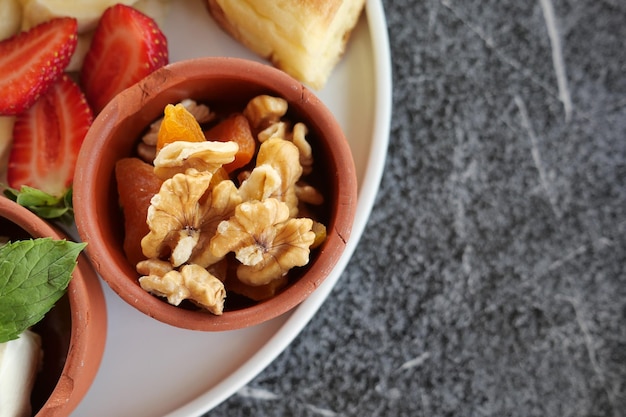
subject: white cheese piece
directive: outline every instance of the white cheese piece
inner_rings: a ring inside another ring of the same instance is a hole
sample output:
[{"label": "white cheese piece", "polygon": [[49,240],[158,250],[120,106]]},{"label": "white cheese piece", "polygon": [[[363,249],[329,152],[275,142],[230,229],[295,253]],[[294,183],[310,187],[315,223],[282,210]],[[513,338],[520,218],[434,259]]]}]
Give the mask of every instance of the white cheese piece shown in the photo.
[{"label": "white cheese piece", "polygon": [[26,417],[31,415],[30,396],[40,364],[42,356],[40,335],[26,329],[17,339],[0,344],[0,417]]}]

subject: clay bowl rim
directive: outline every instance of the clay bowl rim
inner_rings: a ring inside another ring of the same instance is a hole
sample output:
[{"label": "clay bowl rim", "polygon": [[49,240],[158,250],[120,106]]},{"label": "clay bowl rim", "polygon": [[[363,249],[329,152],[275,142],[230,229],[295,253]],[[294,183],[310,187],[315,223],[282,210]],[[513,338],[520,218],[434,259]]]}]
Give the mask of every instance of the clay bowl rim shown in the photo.
[{"label": "clay bowl rim", "polygon": [[[356,172],[351,150],[341,128],[331,112],[313,92],[285,73],[266,64],[239,58],[205,57],[176,62],[163,67],[115,97],[95,119],[82,145],[77,164],[74,185],[74,206],[77,229],[82,240],[88,243],[87,252],[94,267],[115,293],[132,306],[151,317],[176,327],[206,331],[222,331],[244,328],[270,320],[290,310],[306,299],[327,277],[339,260],[349,238],[356,211],[357,197],[357,185]],[[241,85],[253,85],[243,96],[249,98],[262,93],[279,95],[288,101],[290,109],[304,119],[313,134],[321,137],[322,132],[333,138],[326,142],[319,140],[317,146],[332,156],[325,161],[331,171],[328,176],[337,180],[333,190],[337,203],[332,209],[331,222],[327,225],[327,238],[318,253],[309,265],[306,273],[280,293],[270,299],[239,310],[225,311],[220,317],[169,305],[162,298],[146,293],[137,283],[138,274],[125,258],[119,240],[114,246],[106,243],[113,241],[111,229],[113,225],[107,210],[112,209],[106,197],[115,197],[113,168],[115,160],[131,154],[141,131],[161,114],[166,104],[189,98],[203,101],[207,94],[217,94],[206,89],[212,81],[211,88]],[[123,128],[133,140],[118,138],[116,143],[123,143],[124,151],[115,150],[107,140],[108,136]],[[109,189],[103,194],[95,183]]]},{"label": "clay bowl rim", "polygon": [[[104,294],[98,278],[84,252],[79,255],[77,267],[74,271],[67,290],[70,307],[71,329],[69,350],[60,376],[51,395],[35,415],[37,417],[53,417],[68,416],[78,405],[86,394],[95,378],[103,357],[107,332],[107,318]],[[68,236],[27,209],[4,197],[0,197],[0,216],[18,226],[34,238],[47,237],[70,240]]]}]

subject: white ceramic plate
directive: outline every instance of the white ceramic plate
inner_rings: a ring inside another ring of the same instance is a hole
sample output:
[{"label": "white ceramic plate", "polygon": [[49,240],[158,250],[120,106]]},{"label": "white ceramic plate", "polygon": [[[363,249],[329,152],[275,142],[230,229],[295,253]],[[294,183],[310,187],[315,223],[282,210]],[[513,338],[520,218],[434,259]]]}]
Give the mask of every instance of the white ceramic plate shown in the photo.
[{"label": "white ceramic plate", "polygon": [[[208,333],[177,329],[147,317],[119,299],[107,286],[103,284],[109,311],[108,337],[101,368],[92,387],[73,415],[93,417],[104,416],[198,416],[218,405],[256,376],[283,351],[315,314],[341,275],[364,229],[377,193],[387,150],[391,109],[391,75],[389,49],[384,11],[380,0],[368,0],[365,13],[352,35],[347,52],[334,71],[326,87],[317,93],[334,114],[346,133],[355,159],[359,186],[359,198],[354,228],[344,254],[331,274],[312,296],[294,310],[267,323],[236,331]],[[202,0],[171,1],[171,9],[162,27],[169,41],[171,61],[203,56],[233,56],[260,60],[220,30],[211,19]]]}]

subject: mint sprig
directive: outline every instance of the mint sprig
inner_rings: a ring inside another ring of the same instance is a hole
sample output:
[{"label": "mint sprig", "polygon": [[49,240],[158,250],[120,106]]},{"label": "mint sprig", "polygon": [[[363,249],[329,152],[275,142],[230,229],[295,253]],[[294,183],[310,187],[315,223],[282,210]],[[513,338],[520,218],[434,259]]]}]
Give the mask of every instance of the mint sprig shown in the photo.
[{"label": "mint sprig", "polygon": [[22,186],[19,190],[9,187],[4,190],[5,196],[31,211],[42,218],[52,220],[58,220],[65,224],[71,224],[73,220],[72,188],[69,188],[67,192],[61,196],[54,196],[38,189],[27,186]]},{"label": "mint sprig", "polygon": [[24,331],[41,320],[44,316],[64,294],[71,279],[72,273],[77,264],[77,258],[87,244],[63,240],[55,240],[51,238],[40,238],[10,242],[0,247],[0,343],[15,339]]}]

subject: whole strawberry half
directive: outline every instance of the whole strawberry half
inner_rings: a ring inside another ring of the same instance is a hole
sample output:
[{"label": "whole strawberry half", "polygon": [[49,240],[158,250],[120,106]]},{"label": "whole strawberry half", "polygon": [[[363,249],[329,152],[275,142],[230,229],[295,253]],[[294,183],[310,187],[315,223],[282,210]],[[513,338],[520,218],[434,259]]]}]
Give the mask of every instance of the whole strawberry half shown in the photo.
[{"label": "whole strawberry half", "polygon": [[31,29],[0,42],[0,115],[17,115],[32,105],[57,79],[67,66],[77,46],[77,21],[73,18],[56,18],[36,26]]},{"label": "whole strawberry half", "polygon": [[64,195],[71,188],[77,156],[85,136],[93,120],[93,114],[77,84],[63,73],[60,78],[26,111],[17,116],[13,132],[13,142],[9,157],[7,173],[8,185],[16,190],[28,185],[56,197]]},{"label": "whole strawberry half", "polygon": [[88,101],[95,114],[99,113],[115,95],[134,84],[155,70],[167,64],[169,60],[166,38],[153,19],[133,8],[122,4],[118,4],[107,9],[103,14],[96,29],[90,48],[85,57],[80,76],[80,81]]}]

